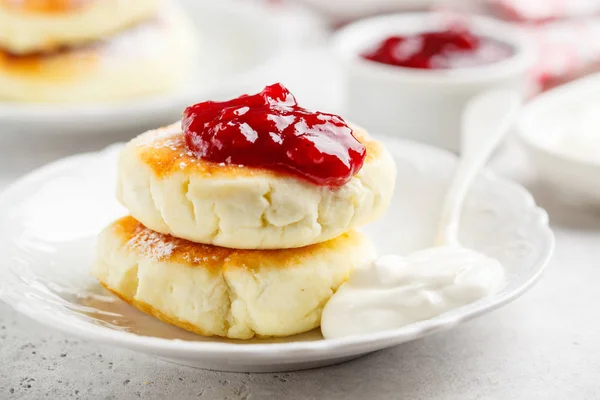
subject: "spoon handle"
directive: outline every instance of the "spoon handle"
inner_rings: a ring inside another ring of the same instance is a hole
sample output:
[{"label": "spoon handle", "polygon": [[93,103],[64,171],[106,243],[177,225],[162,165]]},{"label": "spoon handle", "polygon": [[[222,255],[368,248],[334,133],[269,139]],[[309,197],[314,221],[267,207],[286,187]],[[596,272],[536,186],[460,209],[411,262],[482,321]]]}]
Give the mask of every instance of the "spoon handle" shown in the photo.
[{"label": "spoon handle", "polygon": [[501,142],[516,118],[521,105],[521,97],[516,91],[506,90],[495,90],[486,92],[473,98],[467,105],[462,116],[462,131],[460,159],[456,168],[454,176],[444,200],[436,241],[436,245],[458,245],[458,228],[461,211],[466,195],[479,171],[484,167],[491,155]]}]

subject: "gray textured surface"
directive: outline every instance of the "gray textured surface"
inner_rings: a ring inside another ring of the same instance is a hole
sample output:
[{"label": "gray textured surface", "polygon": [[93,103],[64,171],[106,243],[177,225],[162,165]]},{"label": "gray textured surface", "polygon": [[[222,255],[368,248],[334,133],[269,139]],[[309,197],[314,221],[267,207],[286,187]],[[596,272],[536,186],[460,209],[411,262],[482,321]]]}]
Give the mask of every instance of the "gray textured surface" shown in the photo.
[{"label": "gray textured surface", "polygon": [[[299,399],[511,399],[570,399],[579,400],[600,398],[600,309],[600,292],[597,288],[600,276],[600,216],[569,209],[553,201],[553,196],[534,189],[538,202],[549,210],[557,236],[557,251],[545,277],[532,291],[508,306],[448,332],[386,350],[342,365],[309,371],[277,374],[236,374],[197,370],[178,366],[128,351],[98,345],[45,328],[0,304],[0,399],[61,399],[65,398],[96,399]],[[28,142],[24,145],[5,137],[0,145],[5,150],[0,158],[0,187],[18,175],[38,165],[72,152],[101,148],[116,138],[107,137],[81,142],[70,139]],[[524,166],[511,157],[495,167],[509,175],[521,175]],[[27,156],[26,149],[34,150],[36,157]]]}]

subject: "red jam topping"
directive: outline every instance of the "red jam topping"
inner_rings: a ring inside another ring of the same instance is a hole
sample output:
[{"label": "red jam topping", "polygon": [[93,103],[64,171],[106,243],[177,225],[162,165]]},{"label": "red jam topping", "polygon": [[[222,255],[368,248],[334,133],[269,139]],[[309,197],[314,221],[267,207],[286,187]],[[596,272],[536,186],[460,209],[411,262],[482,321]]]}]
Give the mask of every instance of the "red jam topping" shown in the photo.
[{"label": "red jam topping", "polygon": [[274,84],[265,88],[262,92],[254,95],[245,95],[229,101],[221,102],[208,101],[191,106],[184,111],[182,124],[187,146],[197,157],[211,162],[243,165],[253,167],[260,167],[296,175],[318,185],[327,186],[340,186],[348,182],[360,169],[365,161],[366,149],[352,134],[352,130],[340,116],[318,112],[312,112],[298,106],[296,99],[282,84]]},{"label": "red jam topping", "polygon": [[373,50],[365,52],[362,57],[369,60],[390,65],[419,69],[453,69],[490,64],[510,57],[513,52],[510,46],[491,39],[477,36],[464,28],[451,28],[443,31],[429,32],[407,36],[393,36],[386,39]]}]

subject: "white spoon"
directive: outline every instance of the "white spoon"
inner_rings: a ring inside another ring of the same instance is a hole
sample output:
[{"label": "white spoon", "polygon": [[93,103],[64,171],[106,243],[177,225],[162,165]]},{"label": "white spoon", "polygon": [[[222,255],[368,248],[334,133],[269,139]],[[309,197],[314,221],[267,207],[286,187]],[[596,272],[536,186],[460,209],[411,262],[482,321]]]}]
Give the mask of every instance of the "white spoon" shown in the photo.
[{"label": "white spoon", "polygon": [[472,302],[495,292],[502,286],[504,278],[503,268],[498,261],[478,252],[462,247],[458,240],[458,225],[464,200],[477,174],[484,166],[515,120],[521,104],[520,97],[516,92],[499,90],[485,93],[474,98],[468,105],[463,115],[461,157],[444,201],[435,246],[412,254],[407,257],[388,255],[380,257],[371,265],[355,270],[347,281],[327,303],[323,311],[321,325],[324,337],[331,338],[363,334],[397,328],[418,321],[432,318],[446,311]]}]

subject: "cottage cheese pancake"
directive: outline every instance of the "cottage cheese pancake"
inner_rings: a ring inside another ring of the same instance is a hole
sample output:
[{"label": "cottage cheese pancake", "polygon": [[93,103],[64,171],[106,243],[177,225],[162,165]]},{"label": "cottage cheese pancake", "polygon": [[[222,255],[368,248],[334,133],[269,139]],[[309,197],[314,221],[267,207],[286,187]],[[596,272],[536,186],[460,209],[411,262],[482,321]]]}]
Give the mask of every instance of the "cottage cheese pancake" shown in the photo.
[{"label": "cottage cheese pancake", "polygon": [[140,22],[153,18],[162,4],[163,0],[0,0],[0,48],[15,54],[22,54],[53,50],[64,46],[79,45],[111,36],[122,30],[125,30]]},{"label": "cottage cheese pancake", "polygon": [[318,185],[292,175],[264,168],[206,161],[195,156],[186,146],[179,122],[170,126],[145,133],[127,144],[119,159],[117,197],[133,216],[152,230],[201,243],[241,249],[275,249],[300,247],[332,239],[348,230],[365,224],[375,219],[387,209],[393,193],[396,173],[393,159],[381,143],[373,139],[361,128],[353,127],[354,135],[366,148],[366,156],[363,167],[343,185],[336,187]]},{"label": "cottage cheese pancake", "polygon": [[373,247],[368,239],[356,231],[351,231],[324,243],[296,249],[282,250],[238,250],[193,243],[149,230],[132,217],[125,217],[108,226],[99,237],[97,260],[92,272],[104,286],[134,306],[164,321],[202,335],[215,335],[232,338],[248,339],[254,336],[287,336],[307,331],[319,327],[322,308],[335,291],[348,277],[352,269],[368,264],[375,255]]},{"label": "cottage cheese pancake", "polygon": [[108,101],[142,96],[167,91],[179,85],[187,75],[195,57],[195,47],[194,38],[187,20],[177,9],[170,8],[156,18],[127,30],[109,39],[78,47],[69,47],[47,53],[38,53],[27,55],[17,55],[0,51],[0,99],[30,102],[55,102]]}]

